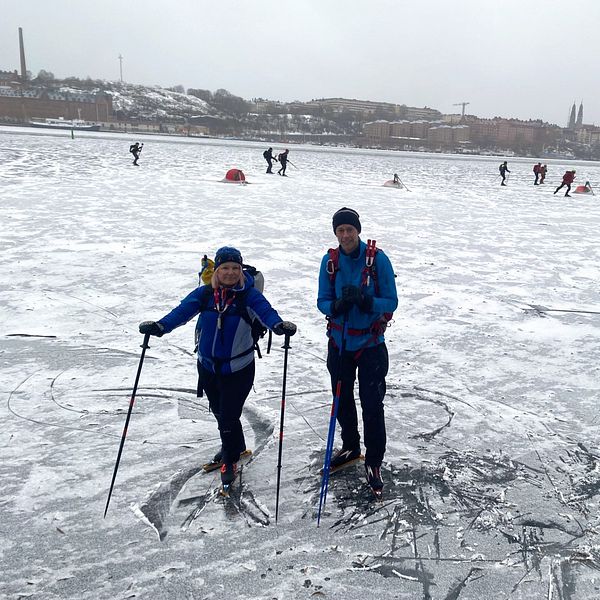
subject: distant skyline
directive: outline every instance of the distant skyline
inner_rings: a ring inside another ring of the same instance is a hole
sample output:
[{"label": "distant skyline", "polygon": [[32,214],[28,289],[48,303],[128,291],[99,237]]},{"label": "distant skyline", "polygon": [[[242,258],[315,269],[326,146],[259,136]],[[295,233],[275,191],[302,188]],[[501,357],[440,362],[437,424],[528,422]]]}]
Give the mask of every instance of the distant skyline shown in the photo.
[{"label": "distant skyline", "polygon": [[497,116],[544,120],[566,127],[572,102],[584,102],[584,123],[600,123],[600,81],[595,76],[600,45],[596,29],[600,19],[600,3],[590,0],[547,0],[543,3],[506,0],[501,3],[470,0],[413,0],[327,1],[308,0],[292,3],[270,0],[233,0],[226,4],[195,0],[130,0],[126,3],[107,0],[100,5],[60,0],[49,2],[26,0],[4,4],[0,24],[0,69],[19,70],[18,27],[23,27],[28,70],[35,76],[43,68],[61,78],[72,76],[119,80],[119,53],[123,56],[123,79],[130,83],[216,90],[221,87],[247,99],[258,97],[286,101],[341,97],[429,107],[448,113],[462,111],[455,103],[469,102],[465,112],[483,117]]}]

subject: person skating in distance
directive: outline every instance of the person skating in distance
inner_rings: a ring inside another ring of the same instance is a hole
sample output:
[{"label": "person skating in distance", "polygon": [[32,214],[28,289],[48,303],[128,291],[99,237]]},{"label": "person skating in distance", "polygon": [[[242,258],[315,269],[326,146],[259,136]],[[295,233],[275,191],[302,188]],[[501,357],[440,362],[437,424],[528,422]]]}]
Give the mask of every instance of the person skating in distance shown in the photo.
[{"label": "person skating in distance", "polygon": [[567,170],[563,176],[561,185],[556,188],[554,195],[561,189],[566,186],[567,189],[564,195],[566,197],[571,197],[569,193],[571,189],[571,185],[575,178],[576,170]]},{"label": "person skating in distance", "polygon": [[280,169],[278,170],[278,174],[284,176],[286,176],[286,171],[288,159],[289,149],[284,149],[286,150],[278,155],[278,159],[281,165]]},{"label": "person skating in distance", "polygon": [[143,143],[136,142],[130,146],[130,153],[132,153],[134,157],[133,164],[133,165],[138,166],[138,162],[140,154],[143,148]]},{"label": "person skating in distance", "polygon": [[510,171],[507,166],[507,161],[504,161],[499,167],[500,176],[502,177],[501,186],[506,186],[506,173],[510,173]]},{"label": "person skating in distance", "polygon": [[273,150],[271,146],[268,149],[264,151],[263,156],[267,162],[268,166],[266,172],[268,174],[270,174],[274,173],[272,171],[273,161],[277,162],[277,159],[272,155]]}]

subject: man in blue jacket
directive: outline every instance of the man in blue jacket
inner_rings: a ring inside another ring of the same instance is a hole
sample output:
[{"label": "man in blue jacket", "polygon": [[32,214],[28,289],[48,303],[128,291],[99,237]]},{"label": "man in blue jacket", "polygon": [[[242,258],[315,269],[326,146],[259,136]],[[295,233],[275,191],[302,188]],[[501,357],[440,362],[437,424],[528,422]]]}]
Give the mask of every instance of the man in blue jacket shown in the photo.
[{"label": "man in blue jacket", "polygon": [[319,277],[318,309],[327,316],[329,341],[327,363],[334,395],[337,381],[342,380],[337,419],[341,429],[342,448],[332,459],[330,468],[334,469],[360,458],[360,438],[356,406],[353,393],[357,370],[364,428],[366,482],[379,495],[384,487],[380,468],[385,454],[386,438],[384,411],[384,400],[388,367],[388,354],[384,339],[384,333],[387,323],[398,304],[394,273],[388,257],[373,244],[366,244],[360,239],[361,225],[358,212],[345,207],[333,214],[333,230],[339,242],[339,248],[330,250],[322,259]]}]

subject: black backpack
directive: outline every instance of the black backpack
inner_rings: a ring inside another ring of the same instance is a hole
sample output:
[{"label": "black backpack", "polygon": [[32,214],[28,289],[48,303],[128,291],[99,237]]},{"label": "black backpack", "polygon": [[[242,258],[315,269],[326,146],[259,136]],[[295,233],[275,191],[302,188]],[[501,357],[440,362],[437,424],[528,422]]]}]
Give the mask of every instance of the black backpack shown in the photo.
[{"label": "black backpack", "polygon": [[263,153],[263,157],[266,159],[270,158],[269,157],[269,153],[268,150],[265,150]]}]

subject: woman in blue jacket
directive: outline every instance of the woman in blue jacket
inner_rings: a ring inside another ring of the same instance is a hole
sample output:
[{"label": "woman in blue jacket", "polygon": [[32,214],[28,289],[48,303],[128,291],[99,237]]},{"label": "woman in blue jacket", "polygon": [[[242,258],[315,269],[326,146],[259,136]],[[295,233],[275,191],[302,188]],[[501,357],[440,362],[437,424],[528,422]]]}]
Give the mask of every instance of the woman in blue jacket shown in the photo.
[{"label": "woman in blue jacket", "polygon": [[254,281],[250,274],[242,270],[243,261],[240,251],[232,247],[222,247],[216,253],[214,271],[210,285],[202,285],[186,296],[176,308],[158,321],[145,321],[138,326],[141,333],[154,335],[159,337],[186,323],[196,315],[200,315],[196,327],[198,342],[198,368],[200,376],[200,388],[206,392],[211,410],[217,420],[222,444],[221,453],[221,477],[223,484],[228,485],[235,479],[239,457],[246,448],[240,417],[246,399],[252,387],[255,373],[254,350],[251,322],[257,319],[277,335],[294,335],[296,328],[294,323],[282,320],[264,296],[253,285]]}]

